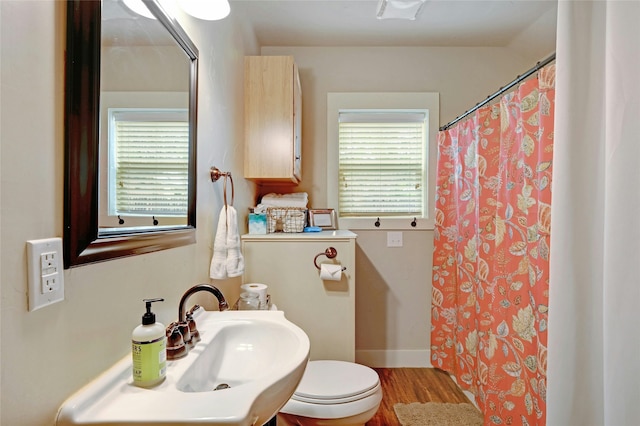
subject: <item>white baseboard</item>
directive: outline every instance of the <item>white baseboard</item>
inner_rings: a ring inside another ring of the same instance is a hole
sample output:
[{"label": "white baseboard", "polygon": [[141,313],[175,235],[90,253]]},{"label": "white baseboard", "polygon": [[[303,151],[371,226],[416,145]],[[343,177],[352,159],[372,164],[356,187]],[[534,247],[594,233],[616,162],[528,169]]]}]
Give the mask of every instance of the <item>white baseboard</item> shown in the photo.
[{"label": "white baseboard", "polygon": [[355,356],[356,362],[370,367],[379,368],[400,368],[404,367],[423,368],[431,368],[430,357],[430,350],[356,350]]}]

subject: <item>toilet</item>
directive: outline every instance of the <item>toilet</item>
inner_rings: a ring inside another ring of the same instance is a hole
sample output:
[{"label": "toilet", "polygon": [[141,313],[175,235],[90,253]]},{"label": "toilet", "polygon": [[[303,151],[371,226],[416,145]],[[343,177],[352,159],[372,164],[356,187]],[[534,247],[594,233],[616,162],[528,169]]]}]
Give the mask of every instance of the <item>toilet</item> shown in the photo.
[{"label": "toilet", "polygon": [[373,369],[356,363],[333,360],[316,360],[308,362],[305,372],[294,394],[280,411],[277,418],[278,425],[299,426],[350,426],[363,425],[374,416],[382,400],[382,391],[378,375]]}]

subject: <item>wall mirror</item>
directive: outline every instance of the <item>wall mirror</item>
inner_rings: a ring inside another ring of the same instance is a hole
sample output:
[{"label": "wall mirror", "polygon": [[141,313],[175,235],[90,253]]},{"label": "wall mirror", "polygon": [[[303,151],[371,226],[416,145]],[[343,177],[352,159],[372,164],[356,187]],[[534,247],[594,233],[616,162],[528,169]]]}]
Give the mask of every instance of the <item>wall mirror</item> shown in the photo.
[{"label": "wall mirror", "polygon": [[194,243],[196,220],[196,135],[198,50],[176,20],[155,0],[137,0],[146,17],[129,8],[130,0],[72,0],[67,3],[67,43],[65,79],[65,149],[64,264],[65,268],[122,257],[152,252]]}]

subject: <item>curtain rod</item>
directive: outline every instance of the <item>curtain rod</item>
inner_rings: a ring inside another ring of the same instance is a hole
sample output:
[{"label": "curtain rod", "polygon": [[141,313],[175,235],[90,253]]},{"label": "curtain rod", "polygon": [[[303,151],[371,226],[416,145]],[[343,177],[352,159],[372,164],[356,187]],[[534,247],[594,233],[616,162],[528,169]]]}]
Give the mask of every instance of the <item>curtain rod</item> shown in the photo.
[{"label": "curtain rod", "polygon": [[511,88],[524,80],[546,65],[555,60],[557,54],[553,53],[552,55],[536,63],[537,64],[523,74],[518,76],[511,82],[494,93],[488,96],[485,100],[480,102],[444,126],[440,127],[440,131],[446,130],[464,118],[478,109],[504,93]]}]

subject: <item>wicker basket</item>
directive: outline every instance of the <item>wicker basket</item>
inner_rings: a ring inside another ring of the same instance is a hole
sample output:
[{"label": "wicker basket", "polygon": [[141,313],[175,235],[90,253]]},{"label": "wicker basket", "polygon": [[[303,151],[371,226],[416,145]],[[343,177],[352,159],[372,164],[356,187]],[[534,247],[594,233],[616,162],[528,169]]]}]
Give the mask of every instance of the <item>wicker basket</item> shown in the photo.
[{"label": "wicker basket", "polygon": [[289,233],[296,233],[303,232],[306,222],[307,211],[305,208],[293,207],[267,207],[267,229],[268,233],[282,232]]}]

